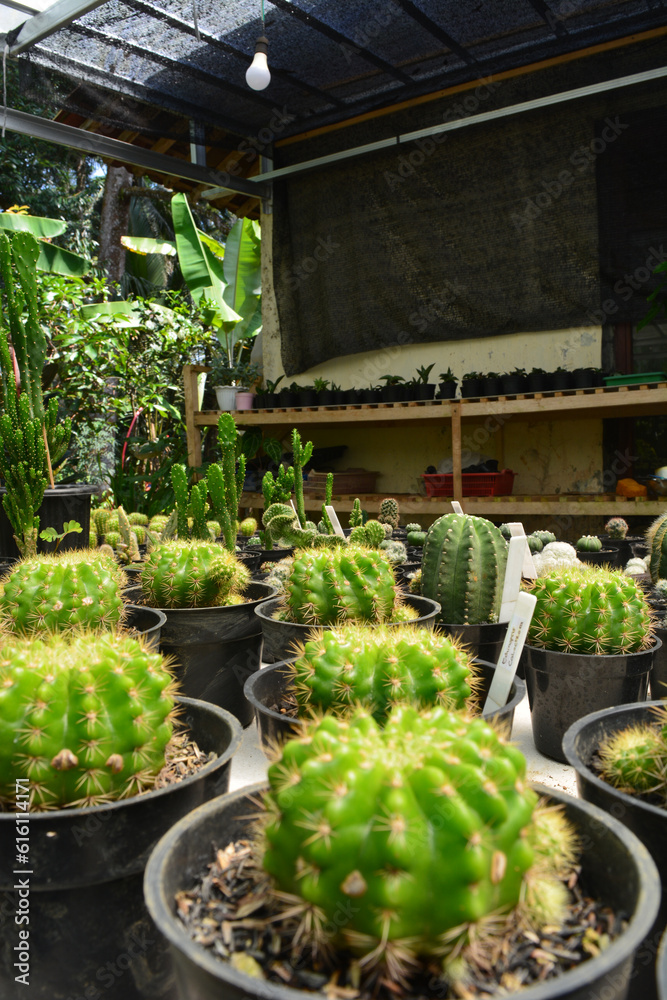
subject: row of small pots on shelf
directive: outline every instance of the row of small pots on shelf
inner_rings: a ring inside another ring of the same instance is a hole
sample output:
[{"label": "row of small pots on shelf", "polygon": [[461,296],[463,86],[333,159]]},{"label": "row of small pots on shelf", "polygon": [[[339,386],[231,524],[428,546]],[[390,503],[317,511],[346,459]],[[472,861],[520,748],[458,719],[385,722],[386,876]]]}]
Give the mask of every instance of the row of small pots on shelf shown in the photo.
[{"label": "row of small pots on shelf", "polygon": [[254,407],[259,409],[283,407],[309,407],[341,405],[369,404],[383,402],[394,402],[435,399],[437,393],[439,398],[452,398],[455,393],[456,382],[442,383],[438,386],[434,383],[410,383],[357,389],[337,390],[326,389],[319,392],[313,389],[300,391],[284,389],[276,393],[258,393],[254,399]]},{"label": "row of small pots on shelf", "polygon": [[552,372],[537,371],[487,375],[479,374],[464,376],[461,383],[461,393],[463,397],[482,397],[553,391],[561,391],[580,388],[592,388],[604,385],[604,376],[601,370],[589,368],[571,370],[559,370]]}]

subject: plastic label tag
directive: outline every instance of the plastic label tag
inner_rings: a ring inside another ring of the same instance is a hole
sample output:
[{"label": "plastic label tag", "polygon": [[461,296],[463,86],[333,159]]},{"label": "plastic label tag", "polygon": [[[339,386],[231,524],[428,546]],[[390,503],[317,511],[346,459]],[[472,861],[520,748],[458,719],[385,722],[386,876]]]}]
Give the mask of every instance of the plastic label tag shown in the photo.
[{"label": "plastic label tag", "polygon": [[335,534],[341,537],[345,538],[344,532],[334,509],[332,505],[325,505],[325,509],[333,528]]},{"label": "plastic label tag", "polygon": [[[536,579],[538,575],[529,546],[526,544],[523,560],[522,576],[527,579]],[[512,537],[520,535],[525,535],[525,531],[521,522],[510,522],[508,525]]]},{"label": "plastic label tag", "polygon": [[501,604],[499,615],[499,622],[505,622],[510,621],[520,590],[525,551],[528,547],[525,534],[512,536],[509,542],[508,556],[504,581]]},{"label": "plastic label tag", "polygon": [[490,688],[483,709],[483,714],[498,710],[506,705],[516,671],[526,638],[536,603],[536,596],[522,591],[518,596],[514,608],[514,612],[508,626],[506,635]]},{"label": "plastic label tag", "polygon": [[452,500],[451,505],[454,512],[458,514],[463,514],[464,512],[460,503],[456,500]]}]

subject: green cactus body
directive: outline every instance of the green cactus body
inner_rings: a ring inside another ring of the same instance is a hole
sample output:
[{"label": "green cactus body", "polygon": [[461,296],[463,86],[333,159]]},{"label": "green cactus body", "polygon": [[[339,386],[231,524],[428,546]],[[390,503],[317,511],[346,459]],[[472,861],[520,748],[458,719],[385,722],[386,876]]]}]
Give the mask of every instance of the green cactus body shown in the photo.
[{"label": "green cactus body", "polygon": [[98,539],[97,533],[92,525],[89,530],[89,548],[96,548]]},{"label": "green cactus body", "polygon": [[119,532],[119,516],[118,512],[114,510],[115,511],[110,512],[105,527],[105,535],[109,532]]},{"label": "green cactus body", "polygon": [[532,533],[532,535],[540,539],[544,546],[557,540],[555,535],[553,532],[546,530],[538,530]]},{"label": "green cactus body", "polygon": [[129,523],[135,527],[140,526],[146,527],[149,523],[149,519],[147,515],[143,513],[139,512],[132,512],[127,515]]},{"label": "green cactus body", "polygon": [[407,523],[405,529],[407,533],[412,532],[421,532],[422,528],[420,524],[415,522]]},{"label": "green cactus body", "polygon": [[111,512],[107,509],[101,508],[97,508],[91,511],[91,519],[96,531],[97,535],[102,536],[106,533],[108,522],[111,516]]},{"label": "green cactus body", "polygon": [[596,536],[586,535],[581,537],[580,537],[576,543],[575,547],[578,551],[587,552],[597,552],[602,550],[602,541]]},{"label": "green cactus body", "polygon": [[667,577],[667,514],[662,514],[655,520],[646,533],[646,541],[649,549],[648,560],[649,572],[654,583],[661,578]]},{"label": "green cactus body", "polygon": [[396,566],[401,564],[407,560],[407,551],[406,547],[401,541],[395,540],[386,540],[380,544],[381,551],[385,554],[392,566]]},{"label": "green cactus body", "polygon": [[628,523],[622,517],[611,517],[605,525],[605,530],[610,538],[621,540],[626,538],[629,528]]},{"label": "green cactus body", "polygon": [[257,520],[252,517],[247,517],[239,523],[239,533],[245,537],[250,537],[257,531],[258,525]]},{"label": "green cactus body", "polygon": [[396,588],[393,572],[386,558],[377,550],[353,546],[344,548],[305,549],[295,555],[291,575],[286,587],[288,610],[292,621],[304,624],[327,625],[347,621],[364,621],[381,622],[391,620],[396,600]]},{"label": "green cactus body", "polygon": [[119,531],[107,531],[104,536],[104,541],[107,545],[111,546],[112,549],[117,550],[118,546],[122,539]]},{"label": "green cactus body", "polygon": [[667,762],[667,749],[663,736],[659,730],[648,725],[640,724],[615,732],[600,744],[599,753],[602,777],[615,787],[628,792],[645,793],[661,789],[664,800],[665,773]]},{"label": "green cactus body", "polygon": [[530,627],[528,641],[531,645],[557,651],[593,654],[617,654],[637,652],[647,647],[652,641],[651,612],[642,588],[630,577],[607,570],[583,565],[559,569],[535,580],[531,590],[537,600]]},{"label": "green cactus body", "polygon": [[124,608],[121,591],[124,580],[123,572],[113,559],[95,552],[94,558],[87,550],[73,550],[62,554],[37,556],[20,562],[4,580],[0,600],[0,618],[4,628],[13,633],[35,635],[84,627],[104,629],[112,628],[121,622]]},{"label": "green cactus body", "polygon": [[134,524],[133,527],[133,534],[135,535],[138,545],[145,545],[147,536],[147,530],[145,526],[140,524]]},{"label": "green cactus body", "polygon": [[232,553],[218,544],[196,541],[172,541],[159,544],[147,557],[141,573],[141,583],[145,599],[151,606],[169,608],[193,608],[218,606],[238,602],[239,595],[245,588],[250,578],[249,571]]},{"label": "green cactus body", "polygon": [[369,519],[365,524],[356,526],[352,529],[349,537],[349,541],[354,544],[358,544],[367,546],[371,548],[379,548],[381,544],[385,541],[385,534],[384,525],[374,519]]},{"label": "green cactus body", "polygon": [[527,535],[527,541],[530,552],[533,553],[541,552],[544,548],[544,544],[542,540],[538,535],[534,534]]},{"label": "green cactus body", "polygon": [[507,544],[498,528],[484,518],[454,513],[441,516],[428,530],[422,552],[422,594],[435,600],[443,606],[438,619],[449,624],[476,624],[498,621],[507,557]]},{"label": "green cactus body", "polygon": [[426,537],[426,532],[419,530],[413,530],[407,532],[406,538],[408,545],[419,547],[423,547]]},{"label": "green cactus body", "polygon": [[153,783],[154,777],[163,767],[165,748],[172,734],[173,681],[160,656],[134,638],[108,633],[99,635],[51,636],[45,639],[17,639],[4,643],[0,660],[0,801],[12,805],[18,777],[29,779],[32,810],[72,806],[89,806],[135,794]]},{"label": "green cactus body", "polygon": [[153,533],[160,534],[166,525],[169,519],[168,515],[154,515],[149,522],[149,530]]},{"label": "green cactus body", "polygon": [[386,498],[381,501],[377,520],[383,523],[389,524],[393,528],[399,527],[399,503],[393,498]]},{"label": "green cactus body", "polygon": [[474,673],[472,657],[448,637],[428,630],[416,629],[408,625],[394,626],[348,624],[336,626],[309,639],[299,651],[297,660],[291,664],[300,716],[313,708],[323,711],[346,712],[359,703],[378,721],[384,720],[393,706],[406,702],[425,707],[436,704],[457,709],[467,707],[472,693],[471,683]]},{"label": "green cactus body", "polygon": [[[305,735],[284,744],[281,758],[270,766],[262,864],[289,907],[301,905],[304,920],[298,931],[314,946],[340,945],[388,965],[393,958],[402,967],[417,955],[440,954],[446,949],[446,933],[460,941],[472,923],[518,904],[538,866],[538,825],[533,819],[538,796],[525,785],[525,761],[518,749],[504,744],[494,729],[481,719],[472,720],[438,706],[426,711],[404,706],[393,710],[382,729],[362,710],[345,720],[328,715],[306,727]],[[322,942],[322,927],[332,929]]]},{"label": "green cactus body", "polygon": [[352,528],[359,526],[363,524],[363,514],[359,498],[355,498],[349,518],[349,526]]}]

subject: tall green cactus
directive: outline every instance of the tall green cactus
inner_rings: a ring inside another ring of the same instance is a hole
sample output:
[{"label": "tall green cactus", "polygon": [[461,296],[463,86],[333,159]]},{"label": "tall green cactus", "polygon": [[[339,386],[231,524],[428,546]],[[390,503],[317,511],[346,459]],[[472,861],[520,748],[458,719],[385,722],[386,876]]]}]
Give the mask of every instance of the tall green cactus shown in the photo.
[{"label": "tall green cactus", "polygon": [[364,519],[360,500],[359,498],[355,498],[349,517],[349,526],[352,528],[363,525]]},{"label": "tall green cactus", "polygon": [[441,516],[428,530],[424,543],[422,559],[422,594],[441,603],[440,621],[451,624],[478,624],[498,621],[507,557],[507,544],[499,529],[486,519],[469,515],[453,513]]},{"label": "tall green cactus", "polygon": [[[177,519],[176,532],[179,539],[185,540],[189,538],[207,541],[210,540],[210,533],[206,523],[208,485],[206,481],[193,484],[189,491],[188,487],[186,466],[175,463],[171,470],[171,479],[174,490]],[[192,526],[189,525],[192,518]]]},{"label": "tall green cactus", "polygon": [[301,528],[306,528],[306,523],[305,504],[303,490],[303,469],[312,456],[313,446],[313,442],[302,443],[300,435],[297,429],[293,427],[292,434],[292,443],[294,478],[294,490],[297,513]]},{"label": "tall green cactus", "polygon": [[245,456],[238,453],[238,430],[230,412],[221,413],[218,424],[218,442],[221,452],[221,461],[210,466],[207,475],[207,482],[211,503],[211,515],[221,526],[223,542],[226,548],[231,552],[235,550],[238,516],[238,508],[245,478],[246,464]]},{"label": "tall green cactus", "polygon": [[650,575],[654,584],[659,579],[667,578],[667,513],[658,517],[652,524],[646,533],[646,540],[649,550],[648,558]]},{"label": "tall green cactus", "polygon": [[[48,482],[49,468],[47,444],[52,466],[61,460],[68,446],[71,433],[71,420],[58,420],[57,401],[53,398],[45,410],[43,401],[41,379],[47,348],[45,331],[39,321],[36,270],[39,248],[37,240],[28,233],[17,232],[10,238],[0,232],[0,272],[4,285],[3,316],[0,325],[0,364],[3,410],[0,420],[0,471],[7,491],[3,499],[3,506],[11,524],[19,551],[26,556],[35,554],[40,523],[37,514]],[[13,349],[20,380],[19,392],[10,347]]]}]

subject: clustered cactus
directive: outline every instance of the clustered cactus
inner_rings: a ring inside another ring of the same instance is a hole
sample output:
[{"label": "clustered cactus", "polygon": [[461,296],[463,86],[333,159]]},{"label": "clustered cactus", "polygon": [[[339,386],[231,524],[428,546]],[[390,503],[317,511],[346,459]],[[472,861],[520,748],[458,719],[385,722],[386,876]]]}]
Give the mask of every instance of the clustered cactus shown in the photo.
[{"label": "clustered cactus", "polygon": [[373,519],[369,519],[362,525],[355,526],[351,531],[349,538],[350,543],[362,545],[373,548],[379,548],[381,544],[385,541],[385,532],[383,524],[379,520]]},{"label": "clustered cactus", "polygon": [[659,795],[663,807],[667,800],[667,711],[664,707],[655,711],[655,724],[639,723],[613,733],[601,742],[598,752],[603,778],[615,787],[627,793]]},{"label": "clustered cactus", "polygon": [[400,626],[345,624],[318,632],[298,649],[297,659],[291,666],[300,716],[310,709],[337,713],[347,712],[357,704],[362,704],[378,722],[382,722],[393,707],[404,702],[426,707],[435,704],[458,709],[471,706],[475,671],[473,660],[467,651],[445,635],[407,625]]},{"label": "clustered cactus", "polygon": [[344,719],[327,715],[306,727],[304,736],[286,742],[279,760],[270,766],[260,859],[284,907],[301,918],[294,938],[317,954],[333,947],[348,947],[368,966],[383,964],[393,982],[405,984],[408,970],[420,956],[456,954],[478,923],[520,904],[537,927],[562,920],[568,895],[557,877],[572,862],[573,835],[560,814],[537,810],[537,795],[525,785],[525,760],[518,750],[505,743],[488,723],[439,707],[420,711],[410,705],[392,710],[383,728],[363,709]]},{"label": "clustered cactus", "polygon": [[530,645],[557,651],[593,654],[616,654],[637,652],[649,646],[652,641],[653,630],[650,609],[643,590],[633,579],[606,569],[581,565],[557,569],[537,579],[530,589],[537,599],[527,639]]},{"label": "clustered cactus", "polygon": [[355,498],[349,517],[349,527],[352,528],[362,525],[364,521],[364,517],[359,498]]},{"label": "clustered cactus", "polygon": [[114,559],[103,555],[92,561],[86,550],[73,550],[62,554],[37,556],[21,561],[3,581],[0,590],[0,623],[7,632],[29,636],[60,632],[77,628],[108,629],[120,624],[123,616],[123,604],[122,595],[123,573]]},{"label": "clustered cactus", "polygon": [[377,520],[383,523],[390,525],[392,529],[398,528],[400,512],[398,502],[393,498],[386,498],[381,501]]},{"label": "clustered cactus", "polygon": [[423,595],[437,601],[443,607],[438,619],[447,624],[477,624],[498,621],[507,557],[507,544],[499,529],[486,519],[469,515],[453,513],[440,516],[428,530],[423,548],[421,585]]},{"label": "clustered cactus", "polygon": [[134,794],[151,785],[165,762],[165,749],[171,737],[174,706],[172,677],[166,669],[162,657],[135,639],[110,632],[102,635],[53,636],[43,639],[11,639],[3,644],[0,656],[0,802],[11,807],[15,800],[16,778],[29,778],[31,810],[95,805]]},{"label": "clustered cactus", "polygon": [[200,608],[240,603],[244,600],[241,596],[250,579],[249,569],[229,551],[216,543],[185,540],[160,543],[147,557],[141,573],[141,584],[145,600],[150,606],[170,608]]}]

